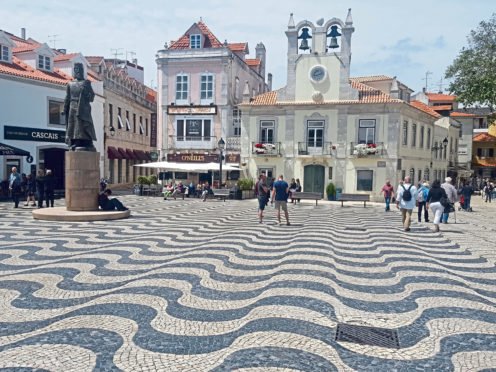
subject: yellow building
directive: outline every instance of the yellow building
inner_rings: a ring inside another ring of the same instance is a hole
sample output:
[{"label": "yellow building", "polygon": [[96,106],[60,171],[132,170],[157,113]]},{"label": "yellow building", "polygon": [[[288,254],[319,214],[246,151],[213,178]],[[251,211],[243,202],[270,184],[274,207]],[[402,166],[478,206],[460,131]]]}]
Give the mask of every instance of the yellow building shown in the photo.
[{"label": "yellow building", "polygon": [[494,124],[489,126],[488,133],[480,133],[473,138],[473,148],[472,167],[478,177],[496,179],[496,124]]}]

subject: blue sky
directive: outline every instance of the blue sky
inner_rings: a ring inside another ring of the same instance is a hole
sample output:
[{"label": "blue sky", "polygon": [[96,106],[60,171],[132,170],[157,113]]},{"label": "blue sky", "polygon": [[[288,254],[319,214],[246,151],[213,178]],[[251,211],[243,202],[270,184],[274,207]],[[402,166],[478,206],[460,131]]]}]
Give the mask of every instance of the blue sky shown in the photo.
[{"label": "blue sky", "polygon": [[95,55],[111,56],[111,49],[118,48],[134,52],[139,64],[145,67],[145,83],[156,85],[155,52],[163,47],[164,42],[177,39],[195,22],[202,18],[219,40],[233,42],[248,42],[253,58],[256,44],[262,40],[267,50],[267,71],[274,75],[274,89],[285,85],[287,41],[285,34],[290,12],[294,13],[295,23],[307,18],[314,22],[320,18],[346,18],[347,10],[351,6],[355,30],[352,40],[351,76],[376,75],[383,74],[397,77],[401,81],[416,91],[421,90],[425,83],[425,72],[430,71],[428,90],[439,91],[439,83],[447,67],[466,43],[466,36],[482,20],[487,20],[496,9],[496,2],[492,0],[421,0],[406,2],[398,0],[355,0],[343,1],[321,0],[276,0],[225,1],[217,0],[187,1],[168,1],[146,0],[138,1],[118,0],[54,1],[0,0],[1,18],[0,28],[20,36],[21,27],[27,28],[27,36],[54,46],[47,35],[57,35],[56,48],[65,48],[70,52],[78,51],[88,56]]}]

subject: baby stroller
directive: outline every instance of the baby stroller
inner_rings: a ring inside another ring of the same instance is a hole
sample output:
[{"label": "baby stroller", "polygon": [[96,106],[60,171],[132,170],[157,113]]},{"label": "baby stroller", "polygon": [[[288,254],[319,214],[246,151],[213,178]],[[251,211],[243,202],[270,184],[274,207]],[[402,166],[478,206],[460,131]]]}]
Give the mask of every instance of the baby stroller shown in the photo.
[{"label": "baby stroller", "polygon": [[472,208],[467,208],[467,206],[464,199],[463,195],[461,195],[460,200],[460,206],[458,207],[458,211],[464,210],[464,211],[468,212],[472,212]]}]

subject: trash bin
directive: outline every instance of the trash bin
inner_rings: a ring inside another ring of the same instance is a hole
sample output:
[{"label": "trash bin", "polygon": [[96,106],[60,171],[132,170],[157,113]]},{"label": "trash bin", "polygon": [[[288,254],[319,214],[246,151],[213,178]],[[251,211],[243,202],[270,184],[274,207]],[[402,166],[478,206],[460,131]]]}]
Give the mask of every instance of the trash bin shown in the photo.
[{"label": "trash bin", "polygon": [[342,189],[341,188],[337,188],[336,191],[336,195],[335,193],[336,199],[334,200],[339,200],[339,196],[342,192]]}]

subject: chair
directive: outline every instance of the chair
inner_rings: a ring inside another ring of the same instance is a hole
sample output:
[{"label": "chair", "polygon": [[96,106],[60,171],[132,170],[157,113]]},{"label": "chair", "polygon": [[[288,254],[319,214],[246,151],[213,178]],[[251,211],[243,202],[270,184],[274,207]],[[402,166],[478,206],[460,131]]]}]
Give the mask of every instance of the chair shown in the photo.
[{"label": "chair", "polygon": [[148,185],[143,185],[143,187],[142,191],[143,195],[150,195],[150,186]]}]

